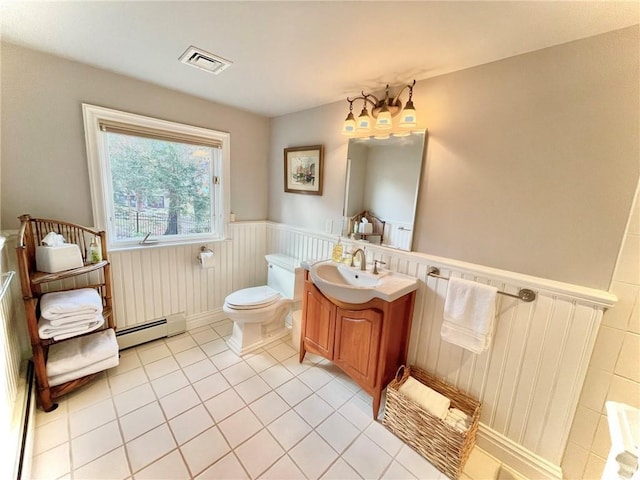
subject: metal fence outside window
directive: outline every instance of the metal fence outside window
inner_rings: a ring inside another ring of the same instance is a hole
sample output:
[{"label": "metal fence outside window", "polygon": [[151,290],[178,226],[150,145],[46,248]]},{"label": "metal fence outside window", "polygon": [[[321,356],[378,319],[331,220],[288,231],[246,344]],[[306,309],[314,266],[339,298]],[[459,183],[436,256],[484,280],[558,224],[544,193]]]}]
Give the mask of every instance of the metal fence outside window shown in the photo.
[{"label": "metal fence outside window", "polygon": [[[149,233],[153,236],[164,236],[169,222],[169,215],[165,212],[146,212],[132,211],[130,212],[117,212],[115,215],[115,222],[116,238],[119,239],[142,237]],[[208,232],[211,229],[210,220],[207,218],[199,220],[188,216],[184,217],[178,216],[176,234],[182,235],[187,234]]]}]

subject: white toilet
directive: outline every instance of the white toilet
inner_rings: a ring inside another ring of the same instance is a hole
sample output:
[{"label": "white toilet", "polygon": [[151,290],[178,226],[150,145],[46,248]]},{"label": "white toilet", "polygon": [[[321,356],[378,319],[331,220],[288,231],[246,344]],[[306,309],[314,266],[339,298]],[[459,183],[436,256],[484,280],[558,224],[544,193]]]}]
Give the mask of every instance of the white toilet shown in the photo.
[{"label": "white toilet", "polygon": [[232,334],[227,343],[231,350],[238,355],[243,355],[285,336],[290,335],[290,331],[285,324],[286,317],[290,314],[292,306],[301,299],[302,292],[303,272],[296,259],[280,254],[264,255],[268,264],[267,277],[267,285],[239,290],[232,293],[226,297],[223,310],[234,323]]}]

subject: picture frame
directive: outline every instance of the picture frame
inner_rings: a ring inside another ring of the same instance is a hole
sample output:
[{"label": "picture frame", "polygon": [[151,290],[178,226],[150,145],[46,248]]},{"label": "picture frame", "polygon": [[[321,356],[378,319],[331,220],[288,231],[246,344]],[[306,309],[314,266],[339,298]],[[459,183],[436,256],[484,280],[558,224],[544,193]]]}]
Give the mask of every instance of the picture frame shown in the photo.
[{"label": "picture frame", "polygon": [[322,195],[323,177],[323,145],[314,145],[312,146],[291,147],[284,149],[284,192],[293,193],[312,195]]}]

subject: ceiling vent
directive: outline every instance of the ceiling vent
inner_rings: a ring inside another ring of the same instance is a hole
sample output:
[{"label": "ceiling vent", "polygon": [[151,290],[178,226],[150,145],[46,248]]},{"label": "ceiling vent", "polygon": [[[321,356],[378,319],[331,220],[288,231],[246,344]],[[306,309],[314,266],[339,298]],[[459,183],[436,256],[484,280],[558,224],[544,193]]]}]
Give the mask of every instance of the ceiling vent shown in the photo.
[{"label": "ceiling vent", "polygon": [[179,60],[183,63],[217,75],[230,66],[233,63],[229,61],[205,51],[191,45],[181,56]]}]

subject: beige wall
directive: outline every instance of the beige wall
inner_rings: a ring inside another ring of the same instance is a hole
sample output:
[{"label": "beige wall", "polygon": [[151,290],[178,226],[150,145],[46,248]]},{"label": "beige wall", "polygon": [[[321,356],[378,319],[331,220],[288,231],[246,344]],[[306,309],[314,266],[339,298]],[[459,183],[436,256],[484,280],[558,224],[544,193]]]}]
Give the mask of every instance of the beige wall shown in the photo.
[{"label": "beige wall", "polygon": [[[347,160],[348,139],[340,134],[341,122],[346,115],[345,102],[331,104],[297,113],[271,119],[271,141],[269,177],[269,211],[267,219],[320,232],[340,234],[341,229]],[[283,148],[289,147],[324,144],[323,196],[294,194],[284,192]],[[333,222],[332,232],[325,231],[327,219]]]},{"label": "beige wall", "polygon": [[621,402],[640,409],[640,195],[640,183],[613,279],[611,291],[619,297],[616,307],[605,312],[596,342],[562,464],[565,477],[570,480],[591,479],[600,479],[611,444],[605,407],[605,401]]},{"label": "beige wall", "polygon": [[[428,128],[427,162],[422,181],[413,248],[417,251],[605,290],[609,287],[639,173],[640,88],[638,27],[632,27],[419,82],[414,97],[421,127]],[[341,220],[347,139],[338,133],[347,111],[346,100],[272,120],[269,219],[324,232],[327,219]],[[325,144],[325,194],[312,198],[283,192],[282,153],[283,147],[318,143]]]},{"label": "beige wall", "polygon": [[1,44],[1,85],[2,107],[1,115],[2,195],[2,229],[15,229],[18,225],[17,216],[23,213],[44,217],[62,218],[76,223],[92,225],[92,215],[81,106],[83,102],[149,116],[230,132],[231,136],[231,209],[239,220],[265,219],[267,215],[267,163],[269,136],[269,120],[264,117],[163,88],[131,78],[9,44]]}]

